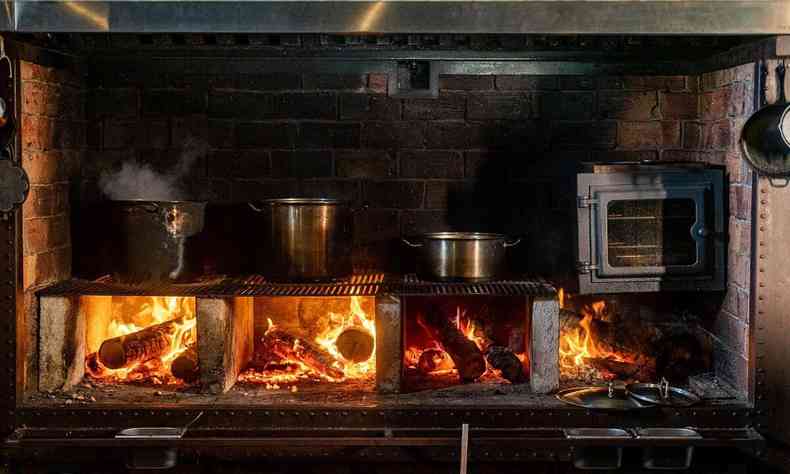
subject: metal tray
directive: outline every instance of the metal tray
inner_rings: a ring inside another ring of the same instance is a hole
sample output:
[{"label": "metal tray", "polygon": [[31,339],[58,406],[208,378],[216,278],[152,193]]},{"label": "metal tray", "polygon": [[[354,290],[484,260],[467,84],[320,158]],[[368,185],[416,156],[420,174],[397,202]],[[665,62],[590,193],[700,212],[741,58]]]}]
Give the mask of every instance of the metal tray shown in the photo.
[{"label": "metal tray", "polygon": [[623,429],[611,428],[574,428],[563,430],[567,439],[572,439],[576,440],[585,439],[629,439],[633,437],[629,432]]},{"label": "metal tray", "polygon": [[695,430],[688,428],[637,428],[636,431],[637,438],[644,439],[702,439],[702,436]]},{"label": "metal tray", "polygon": [[610,411],[626,411],[639,410],[653,407],[654,405],[648,404],[629,396],[628,392],[623,388],[610,385],[608,386],[593,386],[569,388],[560,391],[556,394],[556,398],[566,403],[583,408]]},{"label": "metal tray", "polygon": [[129,428],[122,430],[115,435],[115,439],[178,439],[182,438],[186,430],[185,428],[165,427],[139,427],[135,428]]}]

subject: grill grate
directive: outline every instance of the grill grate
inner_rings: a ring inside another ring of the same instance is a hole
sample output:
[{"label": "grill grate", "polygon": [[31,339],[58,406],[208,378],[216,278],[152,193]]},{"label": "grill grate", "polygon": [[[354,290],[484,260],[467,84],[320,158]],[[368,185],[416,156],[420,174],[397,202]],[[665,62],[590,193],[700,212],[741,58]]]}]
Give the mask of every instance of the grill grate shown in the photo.
[{"label": "grill grate", "polygon": [[386,275],[382,273],[357,274],[347,279],[325,283],[288,283],[270,282],[258,275],[236,278],[218,277],[188,284],[163,283],[159,284],[144,283],[134,284],[113,282],[111,278],[105,277],[94,281],[75,279],[60,282],[39,291],[40,296],[106,295],[125,296],[186,296],[205,297],[256,296],[372,296],[379,294],[458,296],[551,296],[557,292],[550,283],[541,279],[513,280],[479,283],[459,283],[431,282],[418,279],[415,275]]}]

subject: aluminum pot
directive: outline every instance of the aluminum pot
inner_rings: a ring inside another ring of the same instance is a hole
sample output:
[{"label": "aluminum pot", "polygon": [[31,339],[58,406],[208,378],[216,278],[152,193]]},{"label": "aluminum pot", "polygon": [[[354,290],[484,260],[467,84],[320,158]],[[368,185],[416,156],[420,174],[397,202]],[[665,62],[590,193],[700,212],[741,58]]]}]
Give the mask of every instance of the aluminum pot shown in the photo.
[{"label": "aluminum pot", "polygon": [[191,255],[189,239],[203,230],[206,203],[189,201],[156,201],[130,200],[128,201],[111,201],[110,210],[112,225],[110,230],[113,236],[113,272],[116,279],[127,282],[187,281],[198,275],[197,261]]},{"label": "aluminum pot", "polygon": [[257,255],[257,266],[260,273],[274,280],[283,281],[330,281],[350,276],[352,272],[353,211],[347,203],[341,200],[324,198],[282,198],[263,201],[263,206],[249,205],[264,218],[264,241]]},{"label": "aluminum pot", "polygon": [[506,268],[506,249],[519,244],[520,238],[509,242],[503,234],[468,232],[439,232],[423,234],[419,238],[419,242],[413,242],[404,238],[402,239],[408,246],[419,249],[417,264],[418,277],[426,280],[445,281],[487,281],[503,278]]}]

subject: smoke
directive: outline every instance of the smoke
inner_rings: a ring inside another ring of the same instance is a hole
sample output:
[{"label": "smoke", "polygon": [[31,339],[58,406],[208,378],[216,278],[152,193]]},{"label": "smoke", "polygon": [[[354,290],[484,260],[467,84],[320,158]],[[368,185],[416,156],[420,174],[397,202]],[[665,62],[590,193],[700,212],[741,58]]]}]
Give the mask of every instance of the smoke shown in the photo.
[{"label": "smoke", "polygon": [[133,159],[123,163],[119,170],[102,173],[99,178],[99,186],[103,193],[112,200],[136,200],[165,201],[186,200],[186,192],[183,186],[183,180],[199,158],[206,155],[209,147],[205,141],[190,136],[185,142],[177,163],[170,169],[164,172],[156,171],[149,165]]}]

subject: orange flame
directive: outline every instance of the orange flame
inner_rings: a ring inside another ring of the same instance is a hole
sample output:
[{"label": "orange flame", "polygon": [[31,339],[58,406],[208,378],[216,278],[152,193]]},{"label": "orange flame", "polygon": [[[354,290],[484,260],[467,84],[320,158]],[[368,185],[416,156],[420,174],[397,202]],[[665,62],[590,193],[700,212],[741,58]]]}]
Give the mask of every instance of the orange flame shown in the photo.
[{"label": "orange flame", "polygon": [[119,311],[113,311],[113,316],[108,325],[105,340],[134,333],[154,325],[181,318],[170,338],[170,347],[167,352],[154,359],[135,363],[119,369],[111,369],[102,365],[95,352],[86,357],[86,371],[92,378],[106,382],[149,381],[154,384],[178,384],[183,383],[171,375],[170,368],[171,362],[196,342],[195,298],[187,297],[113,297],[113,305],[117,308],[123,307],[124,303],[135,304],[139,300],[144,300],[138,307],[138,311],[130,315]]}]

